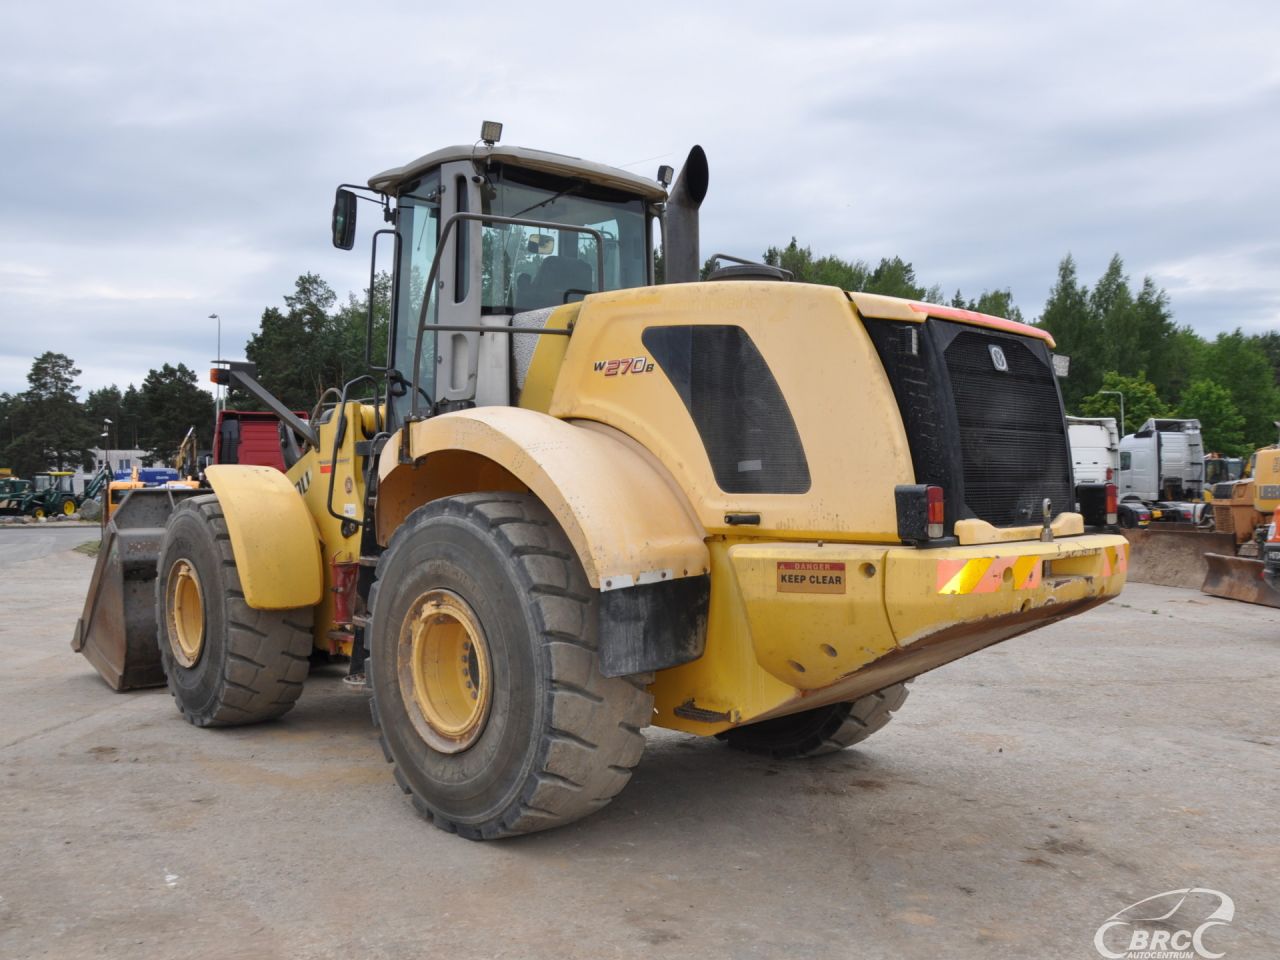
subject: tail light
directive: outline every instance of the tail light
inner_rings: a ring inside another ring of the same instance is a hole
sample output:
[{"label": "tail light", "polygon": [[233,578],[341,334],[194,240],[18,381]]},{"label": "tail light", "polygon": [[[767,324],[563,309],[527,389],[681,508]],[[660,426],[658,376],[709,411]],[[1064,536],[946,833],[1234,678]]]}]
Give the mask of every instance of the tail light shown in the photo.
[{"label": "tail light", "polygon": [[932,485],[898,485],[894,489],[898,523],[898,536],[905,542],[917,544],[944,539],[945,535],[945,493],[943,487]]},{"label": "tail light", "polygon": [[944,523],[945,511],[944,492],[942,487],[934,485],[926,486],[927,518],[927,535],[929,539],[940,539],[944,534]]},{"label": "tail light", "polygon": [[[1106,521],[1107,525],[1112,526],[1116,525],[1118,517],[1118,501],[1117,486],[1113,483],[1108,482],[1106,485],[1105,503]],[[1111,472],[1109,468],[1108,475]]]}]

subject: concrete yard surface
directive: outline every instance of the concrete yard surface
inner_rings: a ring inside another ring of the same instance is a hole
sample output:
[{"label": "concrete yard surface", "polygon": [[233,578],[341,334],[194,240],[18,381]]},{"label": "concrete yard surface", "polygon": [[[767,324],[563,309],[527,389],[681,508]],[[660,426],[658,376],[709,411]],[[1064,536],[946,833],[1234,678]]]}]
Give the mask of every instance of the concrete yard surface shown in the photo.
[{"label": "concrete yard surface", "polygon": [[1234,917],[1204,934],[1204,946],[1227,959],[1280,956],[1280,611],[1135,583],[1113,604],[977,654],[918,679],[893,723],[859,747],[822,760],[777,762],[741,755],[715,741],[655,730],[630,786],[603,812],[568,828],[505,842],[472,844],[421,821],[393,782],[369,721],[367,697],[344,689],[337,666],[314,671],[299,706],[279,723],[206,731],[184,724],[165,689],[116,695],[68,645],[94,561],[68,549],[83,537],[16,530],[0,535],[0,958],[470,958],[1092,958],[1097,928],[1126,906],[1165,891],[1208,887],[1232,898]]}]

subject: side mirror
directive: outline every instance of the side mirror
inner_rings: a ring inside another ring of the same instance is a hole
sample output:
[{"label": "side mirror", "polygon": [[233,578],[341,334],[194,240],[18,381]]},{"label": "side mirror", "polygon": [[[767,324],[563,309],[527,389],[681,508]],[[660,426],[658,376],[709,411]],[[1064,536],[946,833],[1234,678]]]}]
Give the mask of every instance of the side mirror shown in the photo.
[{"label": "side mirror", "polygon": [[339,249],[351,250],[354,244],[357,215],[357,197],[353,192],[341,188],[336,191],[331,224],[333,245]]}]

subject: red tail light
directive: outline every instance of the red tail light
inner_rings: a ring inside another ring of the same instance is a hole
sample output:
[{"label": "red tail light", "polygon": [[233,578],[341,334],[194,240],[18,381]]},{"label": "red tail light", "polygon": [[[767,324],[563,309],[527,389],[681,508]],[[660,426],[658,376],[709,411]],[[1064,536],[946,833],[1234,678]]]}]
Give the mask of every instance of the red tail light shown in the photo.
[{"label": "red tail light", "polygon": [[1108,525],[1116,525],[1118,516],[1118,501],[1117,488],[1114,483],[1106,483],[1106,521]]},{"label": "red tail light", "polygon": [[927,507],[928,535],[931,539],[941,538],[944,534],[945,511],[944,492],[942,487],[930,485],[926,490]]}]

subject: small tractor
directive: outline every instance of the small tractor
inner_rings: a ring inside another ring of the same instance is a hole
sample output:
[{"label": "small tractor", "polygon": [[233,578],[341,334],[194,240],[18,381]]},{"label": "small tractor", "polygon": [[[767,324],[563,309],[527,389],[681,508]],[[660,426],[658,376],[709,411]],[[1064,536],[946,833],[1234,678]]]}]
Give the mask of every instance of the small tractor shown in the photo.
[{"label": "small tractor", "polygon": [[31,489],[27,493],[21,508],[24,513],[38,519],[57,515],[70,516],[78,511],[79,501],[74,491],[73,483],[74,471],[50,471],[33,474]]},{"label": "small tractor", "polygon": [[[486,123],[481,143],[441,149],[336,192],[331,228],[336,247],[353,248],[358,204],[367,201],[387,225],[373,234],[373,250],[394,257],[390,331],[375,351],[370,303],[365,374],[342,386],[305,422],[263,388],[249,363],[219,362],[212,379],[247,390],[278,417],[285,470],[226,462],[206,467],[207,490],[130,490],[110,520],[74,643],[115,689],[167,684],[182,716],[199,727],[247,724],[282,717],[302,695],[313,655],[348,658],[352,686],[368,681],[373,718],[397,784],[435,825],[471,839],[506,837],[566,824],[603,807],[629,782],[651,723],[781,758],[836,752],[877,732],[903,704],[911,678],[995,643],[1088,610],[1121,592],[1129,554],[1124,538],[1085,530],[1116,523],[1113,485],[1075,485],[1048,332],[977,312],[794,282],[780,269],[730,258],[701,283],[697,212],[710,182],[705,154],[695,146],[676,180],[667,166],[653,179],[577,158],[500,144],[500,125]],[[665,282],[654,283],[657,230],[665,248]]]},{"label": "small tractor", "polygon": [[0,475],[0,515],[17,515],[24,513],[24,507],[32,488],[31,481],[13,476],[11,472],[6,471],[5,475]]}]

